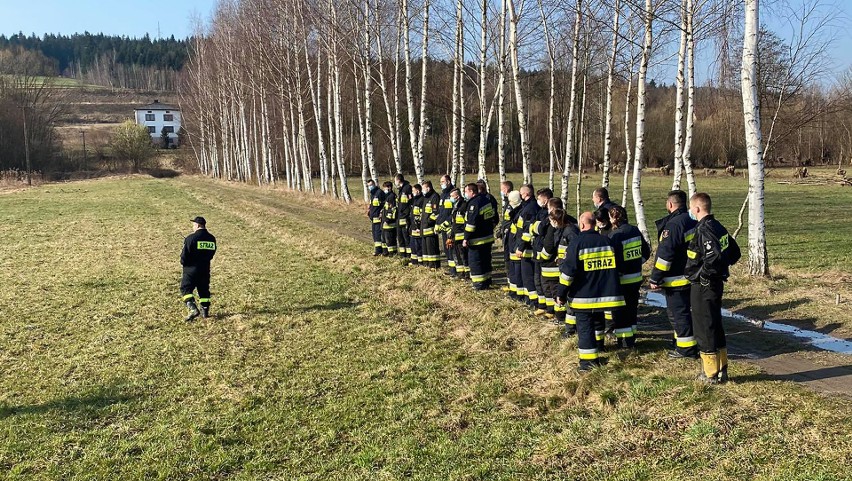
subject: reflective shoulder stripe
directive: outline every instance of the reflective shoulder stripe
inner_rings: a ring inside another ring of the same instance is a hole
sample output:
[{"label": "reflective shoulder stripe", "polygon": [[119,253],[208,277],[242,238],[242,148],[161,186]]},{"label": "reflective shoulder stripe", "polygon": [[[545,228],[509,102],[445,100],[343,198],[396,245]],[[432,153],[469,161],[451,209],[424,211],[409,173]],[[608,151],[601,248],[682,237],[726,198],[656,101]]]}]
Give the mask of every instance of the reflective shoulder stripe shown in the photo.
[{"label": "reflective shoulder stripe", "polygon": [[684,233],[684,241],[688,243],[689,242],[694,238],[696,230],[695,228],[689,230]]},{"label": "reflective shoulder stripe", "polygon": [[642,243],[642,241],[641,237],[632,237],[634,238],[627,239],[623,241],[622,240],[622,244],[625,249],[633,247],[641,247]]},{"label": "reflective shoulder stripe", "polygon": [[579,259],[583,260],[603,257],[614,256],[613,250],[611,246],[603,246],[599,247],[581,249],[579,252]]}]

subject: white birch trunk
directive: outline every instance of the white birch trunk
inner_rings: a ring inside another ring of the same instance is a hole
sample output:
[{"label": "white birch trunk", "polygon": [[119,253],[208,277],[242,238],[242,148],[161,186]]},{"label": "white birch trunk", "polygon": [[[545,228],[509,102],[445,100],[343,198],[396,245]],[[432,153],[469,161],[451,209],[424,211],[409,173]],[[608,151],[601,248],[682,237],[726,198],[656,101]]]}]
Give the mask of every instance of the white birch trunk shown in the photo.
[{"label": "white birch trunk", "polygon": [[547,21],[547,17],[543,5],[542,0],[538,0],[538,4],[541,16],[544,32],[550,67],[549,78],[550,86],[548,110],[548,143],[549,163],[548,186],[552,191],[554,187],[554,174],[557,152],[556,153],[555,124],[555,104],[556,58],[553,43]]},{"label": "white birch trunk", "polygon": [[749,273],[753,276],[767,276],[769,272],[766,243],[764,209],[764,165],[762,139],[760,121],[760,108],[757,88],[759,12],[759,0],[745,0],[745,20],[743,53],[741,69],[741,82],[749,179],[748,216],[748,248],[749,254],[748,265]]},{"label": "white birch trunk", "polygon": [[693,139],[695,115],[694,95],[695,89],[695,68],[694,64],[695,50],[695,41],[693,24],[694,14],[693,0],[687,0],[687,80],[688,84],[687,91],[687,101],[686,130],[683,150],[682,155],[684,171],[687,179],[688,191],[690,197],[696,193],[697,189],[694,171],[691,159],[691,151]]},{"label": "white birch trunk", "polygon": [[506,180],[505,159],[505,95],[506,77],[505,73],[506,67],[506,36],[505,32],[506,28],[507,4],[507,0],[501,0],[500,30],[499,51],[498,90],[498,171],[501,182]]},{"label": "white birch trunk", "polygon": [[[400,148],[400,130],[398,114],[398,92],[396,92],[396,81],[394,87],[394,109],[391,108],[387,78],[385,72],[385,58],[381,31],[377,31],[375,36],[377,49],[378,59],[379,86],[381,91],[386,113],[388,128],[388,135],[393,157],[396,172],[402,172],[402,166]],[[394,61],[395,67],[398,67],[399,53],[399,30],[397,30],[397,40],[396,57]],[[378,18],[379,6],[379,0],[376,0],[376,17]],[[399,29],[399,13],[397,16],[397,26]],[[397,74],[395,69],[395,80]],[[379,25],[379,20],[375,24]],[[374,181],[378,182],[377,177]]]},{"label": "white birch trunk", "polygon": [[674,124],[674,169],[673,180],[671,190],[679,190],[681,187],[683,160],[682,156],[683,148],[684,95],[685,70],[687,43],[687,9],[686,0],[681,0],[680,5],[680,14],[681,22],[676,83],[675,119]]},{"label": "white birch trunk", "polygon": [[650,241],[647,227],[641,190],[642,161],[644,153],[646,96],[646,79],[653,38],[652,26],[653,15],[652,0],[645,0],[644,20],[645,30],[644,41],[637,85],[637,107],[633,181],[632,190],[637,226],[645,239]]},{"label": "white birch trunk", "polygon": [[482,0],[481,5],[482,10],[481,14],[480,31],[481,32],[480,41],[479,88],[480,116],[479,146],[478,153],[478,178],[485,180],[487,186],[486,158],[487,140],[490,123],[493,110],[493,103],[492,101],[490,111],[486,112],[486,99],[485,101],[486,87],[487,37],[487,16],[488,0]]},{"label": "white birch trunk", "polygon": [[574,158],[574,135],[576,96],[577,65],[579,62],[579,40],[582,16],[582,0],[577,0],[576,6],[574,29],[572,39],[572,53],[571,84],[569,100],[569,111],[568,122],[566,128],[566,136],[565,157],[563,163],[563,170],[561,186],[561,197],[567,208],[568,192],[571,168]]},{"label": "white birch trunk", "polygon": [[413,92],[411,61],[410,34],[410,21],[408,4],[408,0],[402,0],[401,5],[402,10],[401,14],[403,21],[404,57],[405,73],[405,82],[407,106],[409,138],[414,165],[416,171],[417,161],[420,157],[418,144],[419,136],[416,127],[415,112]]},{"label": "white birch trunk", "polygon": [[614,9],[612,47],[608,67],[606,94],[605,120],[604,131],[603,162],[602,187],[609,188],[609,179],[611,167],[611,141],[613,89],[614,74],[618,50],[620,4],[619,0],[615,0]]},{"label": "white birch trunk", "polygon": [[430,0],[424,0],[423,13],[423,20],[421,60],[421,90],[419,115],[418,150],[415,159],[415,172],[418,182],[422,184],[425,180],[424,171],[424,152],[423,145],[425,141],[427,119],[426,112],[427,79],[428,55],[428,45],[429,35],[428,31],[429,23],[429,18]]},{"label": "white birch trunk", "polygon": [[522,154],[523,183],[528,184],[532,184],[531,157],[528,135],[527,115],[525,111],[525,103],[521,87],[519,62],[518,55],[518,27],[519,17],[515,9],[514,0],[507,0],[510,18],[509,25],[509,48],[513,74],[513,79],[519,128],[519,133],[521,138]]}]

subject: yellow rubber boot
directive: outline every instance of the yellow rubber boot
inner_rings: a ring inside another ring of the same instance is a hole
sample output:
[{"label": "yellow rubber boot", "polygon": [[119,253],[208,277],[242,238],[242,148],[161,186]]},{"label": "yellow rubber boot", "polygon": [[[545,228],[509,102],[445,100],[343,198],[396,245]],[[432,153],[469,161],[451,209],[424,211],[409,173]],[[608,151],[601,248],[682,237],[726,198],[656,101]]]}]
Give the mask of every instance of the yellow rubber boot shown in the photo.
[{"label": "yellow rubber boot", "polygon": [[707,383],[714,384],[718,383],[719,367],[719,355],[716,353],[707,353],[701,352],[700,355],[702,363],[702,371],[699,377],[700,380]]},{"label": "yellow rubber boot", "polygon": [[717,376],[719,382],[724,383],[728,381],[728,363],[727,348],[721,348],[718,355],[719,363],[719,372]]}]

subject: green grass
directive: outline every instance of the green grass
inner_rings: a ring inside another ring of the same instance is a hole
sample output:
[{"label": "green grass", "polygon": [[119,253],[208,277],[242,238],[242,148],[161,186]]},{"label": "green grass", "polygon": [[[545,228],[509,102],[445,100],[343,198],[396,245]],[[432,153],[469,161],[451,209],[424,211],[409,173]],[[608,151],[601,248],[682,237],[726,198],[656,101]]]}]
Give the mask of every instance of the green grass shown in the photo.
[{"label": "green grass", "polygon": [[[621,479],[849,479],[847,457],[851,449],[849,400],[825,398],[786,383],[761,381],[755,368],[735,360],[731,373],[742,381],[717,389],[695,384],[693,363],[669,363],[651,338],[642,341],[640,353],[624,359],[611,354],[608,367],[582,378],[575,373],[577,346],[494,292],[474,293],[461,283],[443,289],[443,276],[402,269],[396,262],[370,258],[368,244],[330,230],[330,223],[359,232],[361,209],[245,186],[188,178],[161,180],[136,177],[44,186],[0,195],[0,313],[0,477],[7,479]],[[190,216],[205,214],[220,245],[213,271],[213,320],[184,324],[178,293],[178,253]],[[409,289],[397,289],[401,275]]]}]

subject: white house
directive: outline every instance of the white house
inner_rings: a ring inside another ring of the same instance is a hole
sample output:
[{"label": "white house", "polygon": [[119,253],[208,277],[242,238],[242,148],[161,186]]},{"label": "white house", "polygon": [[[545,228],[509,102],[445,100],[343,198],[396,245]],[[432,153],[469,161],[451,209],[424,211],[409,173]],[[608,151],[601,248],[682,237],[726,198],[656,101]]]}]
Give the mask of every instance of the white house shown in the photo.
[{"label": "white house", "polygon": [[170,145],[178,145],[178,133],[181,127],[181,116],[179,108],[172,105],[160,103],[158,99],[151,104],[142,106],[135,108],[135,120],[137,124],[146,126],[153,141],[159,142],[164,129],[168,134]]}]

